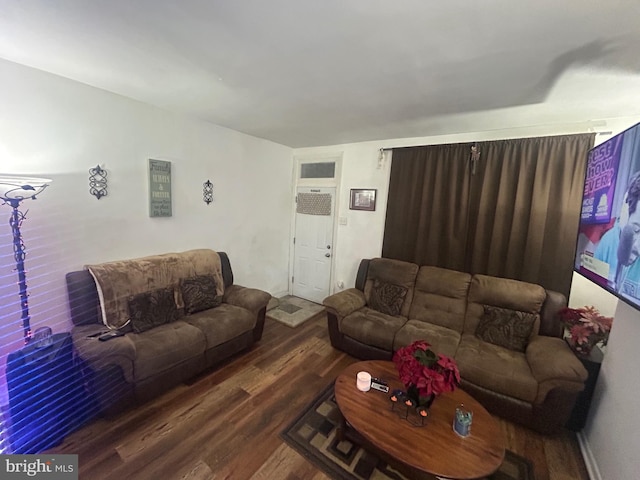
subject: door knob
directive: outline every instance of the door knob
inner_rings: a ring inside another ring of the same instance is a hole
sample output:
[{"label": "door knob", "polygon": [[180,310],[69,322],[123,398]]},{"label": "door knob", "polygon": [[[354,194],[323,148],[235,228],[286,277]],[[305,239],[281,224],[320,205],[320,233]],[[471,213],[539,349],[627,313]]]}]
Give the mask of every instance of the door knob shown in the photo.
[{"label": "door knob", "polygon": [[327,247],[327,249],[331,249],[331,245],[327,245],[326,249]]},{"label": "door knob", "polygon": [[330,253],[326,253],[325,256],[326,257],[330,257],[331,256]]}]

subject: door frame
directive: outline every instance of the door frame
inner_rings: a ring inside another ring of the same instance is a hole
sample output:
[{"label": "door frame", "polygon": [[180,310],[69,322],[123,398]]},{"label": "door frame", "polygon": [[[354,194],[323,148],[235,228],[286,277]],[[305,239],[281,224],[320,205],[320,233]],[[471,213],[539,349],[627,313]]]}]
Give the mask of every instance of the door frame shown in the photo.
[{"label": "door frame", "polygon": [[[294,156],[293,169],[292,195],[291,199],[293,207],[291,212],[290,233],[290,248],[288,282],[288,292],[291,296],[293,289],[293,285],[292,278],[294,274],[295,250],[294,240],[296,228],[296,197],[298,187],[335,187],[334,206],[334,214],[332,240],[332,252],[330,264],[329,287],[329,294],[335,293],[337,287],[334,284],[335,272],[337,236],[340,199],[340,184],[342,168],[343,151],[323,154],[305,155]],[[326,162],[335,162],[335,167],[334,178],[324,178],[304,179],[300,178],[301,165],[309,163],[324,163]]]}]

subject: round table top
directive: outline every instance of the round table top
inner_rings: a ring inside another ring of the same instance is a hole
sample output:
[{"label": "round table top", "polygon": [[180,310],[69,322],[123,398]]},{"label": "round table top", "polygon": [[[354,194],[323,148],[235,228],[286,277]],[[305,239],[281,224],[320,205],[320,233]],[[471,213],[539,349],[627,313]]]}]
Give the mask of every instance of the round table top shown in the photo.
[{"label": "round table top", "polygon": [[[403,463],[419,470],[442,477],[458,479],[473,479],[487,476],[495,472],[503,462],[505,451],[504,437],[499,424],[477,401],[459,388],[453,392],[440,395],[433,402],[424,426],[414,426],[391,409],[390,395],[372,389],[367,392],[359,391],[356,387],[356,374],[362,370],[387,382],[391,392],[395,389],[404,389],[394,364],[388,361],[365,361],[350,365],[338,377],[335,383],[335,395],[338,406],[345,419],[355,430],[376,447]],[[463,438],[454,432],[452,426],[456,408],[461,404],[473,413],[473,417],[470,434]]]}]

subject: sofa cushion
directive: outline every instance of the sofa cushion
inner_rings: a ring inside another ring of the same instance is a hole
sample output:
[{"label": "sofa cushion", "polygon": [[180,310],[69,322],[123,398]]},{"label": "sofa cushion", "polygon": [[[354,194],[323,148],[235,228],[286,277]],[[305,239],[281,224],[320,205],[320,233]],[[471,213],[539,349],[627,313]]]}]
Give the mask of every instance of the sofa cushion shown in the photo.
[{"label": "sofa cushion", "polygon": [[343,318],[340,324],[340,329],[342,333],[365,344],[374,346],[391,352],[396,332],[406,323],[407,319],[401,316],[393,316],[387,315],[367,307],[365,307]]},{"label": "sofa cushion", "polygon": [[157,289],[129,296],[128,301],[129,316],[132,330],[136,333],[141,333],[161,325],[175,321],[178,317],[178,312],[174,297],[174,289],[170,287]]},{"label": "sofa cushion", "polygon": [[364,294],[368,306],[371,302],[371,294],[376,280],[387,283],[407,288],[407,292],[404,298],[399,314],[407,318],[413,298],[413,291],[418,270],[418,266],[415,264],[398,260],[379,258],[374,258],[369,263],[364,289]]},{"label": "sofa cushion", "polygon": [[463,334],[455,357],[461,376],[467,381],[495,392],[531,403],[536,399],[539,384],[532,374],[527,360],[524,353],[518,352],[485,342],[471,334]]},{"label": "sofa cushion", "polygon": [[475,334],[479,338],[484,341],[507,348],[514,351],[525,352],[537,315],[529,313],[508,309],[484,305],[484,314],[477,326]]},{"label": "sofa cushion", "polygon": [[401,286],[375,279],[370,295],[369,307],[382,313],[394,316],[400,314],[402,306],[408,290],[406,287]]},{"label": "sofa cushion", "polygon": [[206,340],[206,348],[209,349],[226,342],[254,328],[256,320],[256,316],[250,311],[244,308],[224,303],[218,307],[195,313],[184,318],[185,322],[196,327],[202,331]]},{"label": "sofa cushion", "polygon": [[422,266],[419,271],[416,280],[414,292],[414,297],[409,314],[409,318],[449,328],[462,333],[467,303],[467,296],[471,279],[470,274],[432,266]]},{"label": "sofa cushion", "polygon": [[417,340],[424,340],[431,344],[434,352],[452,357],[455,355],[460,339],[460,333],[452,329],[428,323],[418,320],[411,319],[403,326],[402,326],[396,334],[393,346],[394,351],[408,345]]},{"label": "sofa cushion", "polygon": [[140,334],[132,333],[126,335],[135,344],[136,356],[134,367],[134,374],[136,383],[140,381],[169,370],[187,360],[203,355],[206,346],[205,335],[201,330],[181,320],[162,325]]},{"label": "sofa cushion", "polygon": [[185,312],[190,314],[217,307],[222,303],[222,296],[218,295],[216,289],[216,281],[213,275],[200,275],[180,280],[180,287],[184,304]]},{"label": "sofa cushion", "polygon": [[[528,313],[539,314],[546,297],[546,291],[542,286],[522,281],[477,274],[472,277],[469,290],[467,307],[463,332],[474,335],[477,326],[484,314],[484,304]],[[531,333],[531,338],[539,333],[539,319],[537,319]]]},{"label": "sofa cushion", "polygon": [[[129,316],[127,301],[129,296],[160,288],[171,287],[178,287],[180,279],[200,275],[215,275],[218,295],[224,295],[224,285],[220,257],[217,252],[207,249],[199,249],[178,253],[171,253],[87,266],[96,283],[103,320],[104,324],[112,328],[120,328],[128,322]],[[180,289],[176,288],[176,301],[178,308],[184,308]]]}]

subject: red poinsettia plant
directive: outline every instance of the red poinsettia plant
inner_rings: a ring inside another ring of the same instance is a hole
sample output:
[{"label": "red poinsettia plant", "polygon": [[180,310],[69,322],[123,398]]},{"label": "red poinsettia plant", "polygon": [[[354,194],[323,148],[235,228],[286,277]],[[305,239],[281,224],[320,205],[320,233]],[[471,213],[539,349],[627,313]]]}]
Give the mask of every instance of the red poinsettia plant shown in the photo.
[{"label": "red poinsettia plant", "polygon": [[460,374],[456,362],[451,358],[441,354],[437,354],[432,350],[430,344],[421,340],[413,343],[396,351],[393,357],[401,381],[407,388],[408,392],[413,389],[417,390],[420,398],[428,398],[432,396],[437,396],[448,391],[454,391],[460,382]]},{"label": "red poinsettia plant", "polygon": [[559,311],[559,317],[569,331],[569,340],[575,350],[579,353],[588,355],[596,344],[600,342],[606,345],[610,331],[612,326],[613,318],[603,316],[594,306],[586,306],[581,308],[564,308]]}]

